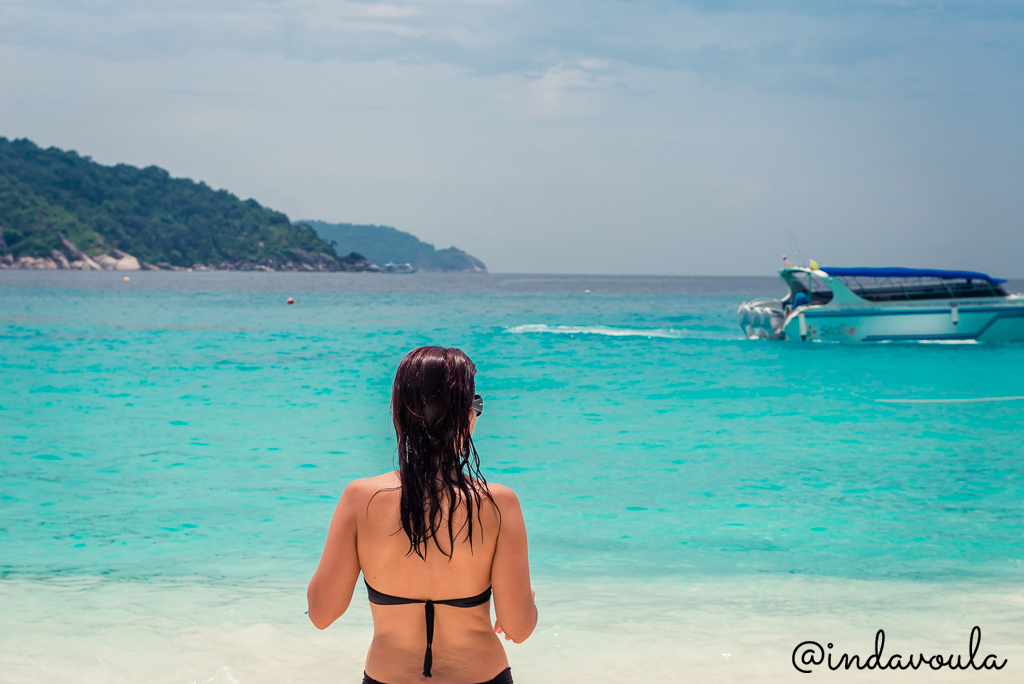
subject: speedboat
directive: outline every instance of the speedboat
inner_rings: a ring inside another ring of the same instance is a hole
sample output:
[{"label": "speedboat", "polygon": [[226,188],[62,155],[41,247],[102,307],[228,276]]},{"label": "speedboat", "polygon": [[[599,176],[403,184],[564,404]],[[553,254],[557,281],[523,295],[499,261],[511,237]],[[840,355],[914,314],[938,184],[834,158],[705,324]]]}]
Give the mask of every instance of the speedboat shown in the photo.
[{"label": "speedboat", "polygon": [[888,341],[1024,341],[1024,295],[1007,293],[1002,285],[1005,281],[979,272],[900,268],[820,268],[812,260],[809,267],[788,265],[778,272],[790,291],[783,299],[762,298],[743,303],[738,310],[739,323],[748,338],[813,341],[883,342]]},{"label": "speedboat", "polygon": [[392,262],[388,262],[383,267],[383,272],[388,273],[396,273],[407,274],[416,273],[417,269],[409,263],[401,264],[396,264]]}]

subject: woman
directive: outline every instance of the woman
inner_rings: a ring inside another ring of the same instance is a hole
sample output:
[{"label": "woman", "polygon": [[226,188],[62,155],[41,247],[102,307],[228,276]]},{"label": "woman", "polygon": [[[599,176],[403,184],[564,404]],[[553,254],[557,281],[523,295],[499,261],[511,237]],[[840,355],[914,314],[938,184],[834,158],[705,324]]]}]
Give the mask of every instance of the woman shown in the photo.
[{"label": "woman", "polygon": [[[487,483],[481,474],[472,435],[483,401],[475,393],[475,366],[461,350],[425,346],[411,351],[400,363],[393,386],[391,408],[398,445],[398,470],[375,477],[353,481],[344,491],[331,522],[323,555],[307,591],[310,620],[323,630],[346,612],[361,570],[368,590],[375,632],[365,663],[364,684],[423,682],[425,677],[451,684],[509,684],[513,681],[498,633],[519,644],[533,632],[537,619],[529,573],[526,528],[517,496],[507,487]],[[490,624],[489,598],[493,594],[496,623]]]}]

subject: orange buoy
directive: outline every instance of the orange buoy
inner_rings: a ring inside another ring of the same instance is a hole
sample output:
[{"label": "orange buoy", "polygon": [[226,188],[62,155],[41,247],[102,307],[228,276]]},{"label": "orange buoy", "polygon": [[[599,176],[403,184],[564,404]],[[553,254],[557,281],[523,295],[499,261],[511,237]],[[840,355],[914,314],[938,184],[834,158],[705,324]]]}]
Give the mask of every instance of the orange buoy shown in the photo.
[{"label": "orange buoy", "polygon": [[287,304],[292,305],[290,304],[294,304],[295,300],[292,298],[288,298],[287,300]]},{"label": "orange buoy", "polygon": [[124,282],[129,282],[130,280],[131,279],[127,276],[126,276],[123,278]]}]

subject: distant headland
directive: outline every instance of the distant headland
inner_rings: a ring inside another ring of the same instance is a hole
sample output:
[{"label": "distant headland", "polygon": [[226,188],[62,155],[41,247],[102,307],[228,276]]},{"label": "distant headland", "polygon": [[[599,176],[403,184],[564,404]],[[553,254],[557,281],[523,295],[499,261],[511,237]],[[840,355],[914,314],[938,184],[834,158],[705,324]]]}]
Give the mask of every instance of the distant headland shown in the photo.
[{"label": "distant headland", "polygon": [[225,190],[215,190],[204,183],[172,176],[156,165],[141,169],[130,165],[105,166],[77,153],[53,148],[43,149],[26,139],[9,140],[0,136],[0,268],[110,270],[364,271],[487,271],[481,261],[453,247],[440,250],[394,228],[306,221],[294,223],[284,214],[264,207],[253,199],[243,200]]},{"label": "distant headland", "polygon": [[438,250],[431,244],[423,242],[413,235],[388,226],[370,225],[361,225],[305,220],[296,224],[310,226],[323,239],[331,243],[340,252],[355,252],[364,256],[371,262],[382,264],[407,264],[413,268],[430,271],[469,271],[486,272],[486,267],[482,261],[454,247]]}]

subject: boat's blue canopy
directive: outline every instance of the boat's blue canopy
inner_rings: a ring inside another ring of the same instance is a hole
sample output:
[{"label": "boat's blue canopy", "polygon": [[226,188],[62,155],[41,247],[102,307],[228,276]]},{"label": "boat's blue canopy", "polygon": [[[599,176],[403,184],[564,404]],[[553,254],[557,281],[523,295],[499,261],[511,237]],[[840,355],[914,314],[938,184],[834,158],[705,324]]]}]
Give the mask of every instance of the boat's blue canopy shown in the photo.
[{"label": "boat's blue canopy", "polygon": [[998,284],[1007,282],[1003,279],[994,278],[986,274],[978,272],[929,269],[918,269],[894,267],[878,268],[856,268],[822,267],[821,270],[832,276],[893,277],[907,278],[918,277],[924,277],[948,279],[984,280],[993,284]]}]

